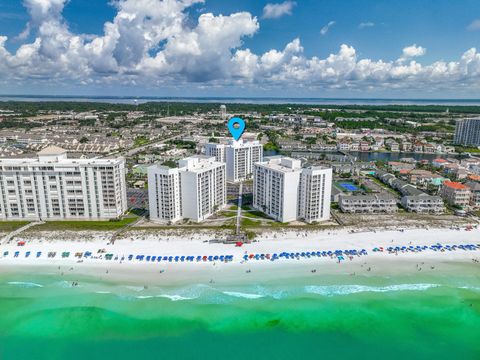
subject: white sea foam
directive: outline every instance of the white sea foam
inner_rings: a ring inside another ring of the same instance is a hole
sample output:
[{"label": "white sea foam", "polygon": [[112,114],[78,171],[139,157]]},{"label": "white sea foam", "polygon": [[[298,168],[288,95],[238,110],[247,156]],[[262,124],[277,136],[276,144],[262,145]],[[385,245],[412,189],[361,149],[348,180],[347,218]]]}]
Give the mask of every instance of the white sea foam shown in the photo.
[{"label": "white sea foam", "polygon": [[224,291],[223,294],[230,296],[241,298],[250,299],[254,299],[263,298],[264,296],[265,295],[258,294],[254,294],[238,292],[226,291]]},{"label": "white sea foam", "polygon": [[43,285],[31,282],[21,282],[11,281],[13,282],[8,282],[9,285],[13,285],[23,287],[33,288],[34,287],[43,287]]},{"label": "white sea foam", "polygon": [[145,290],[145,287],[141,286],[125,286],[125,288],[126,288],[133,291],[138,292]]},{"label": "white sea foam", "polygon": [[101,294],[111,294],[111,292],[107,291],[97,291],[94,293]]},{"label": "white sea foam", "polygon": [[137,299],[147,299],[152,298],[155,296],[148,295],[144,295],[142,296],[136,296]]},{"label": "white sea foam", "polygon": [[463,289],[475,291],[480,291],[480,287],[468,286],[463,286],[458,288]]},{"label": "white sea foam", "polygon": [[376,286],[352,285],[337,285],[315,286],[306,286],[305,290],[307,293],[320,295],[325,296],[346,295],[364,292],[379,292],[383,293],[385,292],[408,291],[423,291],[440,286],[441,285],[435,284],[400,284],[396,285],[392,285],[375,287]]},{"label": "white sea foam", "polygon": [[174,295],[162,294],[161,295],[157,295],[156,297],[163,298],[167,298],[171,300],[172,301],[192,300],[195,298],[191,297],[186,297],[178,295]]}]

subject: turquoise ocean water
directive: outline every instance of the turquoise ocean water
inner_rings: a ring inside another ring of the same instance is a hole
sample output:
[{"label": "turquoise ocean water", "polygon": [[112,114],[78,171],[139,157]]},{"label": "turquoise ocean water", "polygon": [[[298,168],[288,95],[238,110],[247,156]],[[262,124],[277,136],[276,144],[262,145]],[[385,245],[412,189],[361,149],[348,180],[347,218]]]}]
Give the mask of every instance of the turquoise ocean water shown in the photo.
[{"label": "turquoise ocean water", "polygon": [[[98,282],[89,278],[73,279],[50,275],[1,275],[0,280],[0,359],[7,359],[233,359],[339,359],[343,358],[374,359],[480,359],[480,275],[470,268],[463,276],[428,275],[404,277],[360,276],[313,276],[286,281],[222,287],[211,284],[195,284],[179,287],[148,287]],[[72,280],[78,280],[78,286],[72,286]]]}]

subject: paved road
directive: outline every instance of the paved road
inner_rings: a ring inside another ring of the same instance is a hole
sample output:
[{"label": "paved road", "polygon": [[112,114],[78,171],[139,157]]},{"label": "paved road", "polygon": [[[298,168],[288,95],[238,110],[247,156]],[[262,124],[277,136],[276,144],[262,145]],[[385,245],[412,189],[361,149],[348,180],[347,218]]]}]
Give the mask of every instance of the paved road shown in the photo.
[{"label": "paved road", "polygon": [[174,140],[178,138],[183,136],[183,134],[179,134],[170,137],[158,140],[158,141],[134,148],[120,152],[115,152],[108,155],[118,155],[126,157],[132,156],[136,154],[157,146],[158,144],[162,144],[171,140]]},{"label": "paved road", "polygon": [[148,209],[148,191],[147,189],[143,189],[127,188],[127,204],[128,208],[147,209]]}]

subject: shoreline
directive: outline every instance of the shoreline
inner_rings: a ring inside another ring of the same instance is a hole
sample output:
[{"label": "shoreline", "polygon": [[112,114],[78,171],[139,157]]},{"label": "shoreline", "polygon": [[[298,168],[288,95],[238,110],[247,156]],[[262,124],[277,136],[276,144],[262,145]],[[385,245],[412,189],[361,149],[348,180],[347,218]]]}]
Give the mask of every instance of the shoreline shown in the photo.
[{"label": "shoreline", "polygon": [[[80,236],[77,240],[53,240],[40,237],[16,240],[15,243],[0,246],[0,271],[3,274],[36,273],[58,274],[69,278],[77,276],[88,276],[102,281],[124,282],[144,285],[172,286],[195,283],[241,284],[245,283],[284,281],[297,277],[331,275],[350,276],[412,276],[416,274],[453,274],[464,273],[467,267],[475,277],[473,269],[480,267],[480,229],[474,229],[470,231],[445,229],[407,229],[402,231],[350,232],[349,230],[326,230],[321,232],[287,232],[265,233],[260,236],[259,241],[236,248],[234,244],[208,243],[208,234],[190,237],[149,235],[136,238],[135,235],[108,244],[107,237],[98,236],[92,233],[91,240]],[[147,261],[147,256],[162,257],[160,261]],[[250,255],[269,254],[269,258],[258,256],[258,261]],[[408,250],[388,251],[389,246]],[[475,245],[475,247],[462,249],[456,246]],[[24,246],[17,246],[17,240],[26,242]],[[434,247],[438,243],[443,245],[443,251]],[[62,258],[62,252],[69,252],[69,257]],[[105,254],[112,254],[112,259],[107,261]],[[47,254],[55,252],[56,256],[50,259]],[[227,262],[221,256],[231,256]],[[190,262],[185,257],[182,263],[181,256],[190,257]],[[281,256],[280,253],[298,254]],[[81,257],[75,257],[75,253],[82,253]],[[144,254],[144,258],[141,260],[136,257]],[[28,258],[25,257],[26,252],[31,252]],[[342,250],[341,256],[335,250]],[[383,248],[383,251],[374,251],[376,249]],[[84,257],[86,252],[92,256]],[[454,247],[447,250],[447,245]],[[274,262],[273,254],[277,254]],[[13,256],[19,251],[18,257]],[[245,254],[249,260],[245,261]],[[415,248],[421,246],[422,250]],[[133,255],[129,261],[128,256]]]}]

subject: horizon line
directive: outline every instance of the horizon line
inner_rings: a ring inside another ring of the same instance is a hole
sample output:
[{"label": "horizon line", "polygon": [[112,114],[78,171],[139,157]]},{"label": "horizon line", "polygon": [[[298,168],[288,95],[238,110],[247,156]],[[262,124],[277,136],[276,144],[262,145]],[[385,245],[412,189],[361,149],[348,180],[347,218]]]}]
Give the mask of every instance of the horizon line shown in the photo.
[{"label": "horizon line", "polygon": [[399,97],[305,97],[295,96],[291,97],[279,96],[163,96],[141,95],[81,95],[71,94],[65,95],[43,94],[0,94],[0,98],[6,97],[19,98],[78,98],[123,99],[275,99],[280,100],[284,99],[301,100],[373,100],[381,100],[422,101],[431,101],[480,101],[480,98],[421,98]]}]

